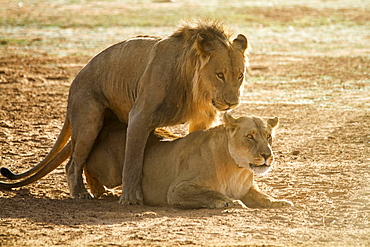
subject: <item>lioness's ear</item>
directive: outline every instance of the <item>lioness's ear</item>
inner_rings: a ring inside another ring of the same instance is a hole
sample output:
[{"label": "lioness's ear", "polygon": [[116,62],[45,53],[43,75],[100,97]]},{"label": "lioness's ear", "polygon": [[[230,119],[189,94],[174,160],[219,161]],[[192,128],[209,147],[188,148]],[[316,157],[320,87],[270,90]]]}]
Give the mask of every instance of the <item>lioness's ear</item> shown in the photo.
[{"label": "lioness's ear", "polygon": [[248,41],[246,37],[242,34],[239,34],[236,39],[233,40],[233,45],[237,45],[237,47],[241,49],[244,52],[248,47]]},{"label": "lioness's ear", "polygon": [[211,52],[215,49],[213,45],[214,36],[207,34],[201,33],[199,34],[198,34],[196,39],[197,49],[203,54],[207,54]]},{"label": "lioness's ear", "polygon": [[229,114],[230,113],[225,112],[223,116],[223,120],[225,124],[230,125],[235,125],[236,123],[236,119]]},{"label": "lioness's ear", "polygon": [[278,119],[276,116],[275,118],[269,119],[267,121],[268,124],[273,128],[277,126],[278,124]]},{"label": "lioness's ear", "polygon": [[226,112],[223,116],[223,120],[225,124],[227,130],[230,131],[231,136],[233,136],[236,132],[237,126],[238,128],[237,120],[228,113]]}]

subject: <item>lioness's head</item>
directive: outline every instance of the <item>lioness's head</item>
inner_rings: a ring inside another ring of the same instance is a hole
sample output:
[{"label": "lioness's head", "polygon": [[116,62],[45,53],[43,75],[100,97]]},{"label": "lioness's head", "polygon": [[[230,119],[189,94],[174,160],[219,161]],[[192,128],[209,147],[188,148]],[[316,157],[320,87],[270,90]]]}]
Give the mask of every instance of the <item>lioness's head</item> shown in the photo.
[{"label": "lioness's head", "polygon": [[204,27],[198,27],[197,33],[193,35],[193,44],[191,48],[193,52],[193,62],[195,66],[195,72],[193,93],[196,101],[204,100],[206,104],[213,105],[218,111],[225,111],[234,108],[239,104],[240,88],[244,79],[245,69],[247,62],[246,52],[248,45],[247,39],[244,35],[240,34],[233,40],[230,39],[230,34],[227,33],[222,25],[215,23],[212,25],[208,25]]},{"label": "lioness's head", "polygon": [[278,125],[278,118],[273,118],[266,121],[256,117],[242,117],[235,119],[227,113],[224,116],[224,120],[228,138],[229,138],[228,143],[229,152],[231,156],[235,161],[239,167],[250,169],[257,174],[266,174],[270,169],[273,162],[273,152],[271,148],[273,129]]}]

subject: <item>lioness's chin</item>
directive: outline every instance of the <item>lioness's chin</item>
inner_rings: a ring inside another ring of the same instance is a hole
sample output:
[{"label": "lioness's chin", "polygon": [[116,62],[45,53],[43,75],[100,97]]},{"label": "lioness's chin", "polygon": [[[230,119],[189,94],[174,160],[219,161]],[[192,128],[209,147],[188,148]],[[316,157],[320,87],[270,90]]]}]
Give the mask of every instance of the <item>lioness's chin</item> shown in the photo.
[{"label": "lioness's chin", "polygon": [[257,165],[250,163],[249,165],[252,170],[255,174],[262,175],[264,175],[268,173],[271,168],[271,166],[266,164],[262,165]]}]

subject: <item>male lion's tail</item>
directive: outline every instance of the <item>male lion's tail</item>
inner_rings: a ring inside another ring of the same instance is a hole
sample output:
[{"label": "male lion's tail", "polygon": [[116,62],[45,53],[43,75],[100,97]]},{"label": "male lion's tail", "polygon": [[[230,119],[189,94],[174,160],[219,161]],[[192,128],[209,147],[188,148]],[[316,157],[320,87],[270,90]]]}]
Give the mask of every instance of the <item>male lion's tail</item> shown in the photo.
[{"label": "male lion's tail", "polygon": [[68,141],[71,135],[71,128],[70,123],[68,117],[67,117],[64,124],[60,134],[57,140],[52,149],[46,157],[39,164],[25,172],[20,174],[16,174],[11,171],[7,168],[3,167],[0,170],[1,174],[11,180],[21,179],[31,175],[39,171],[40,170],[50,162],[62,149]]},{"label": "male lion's tail", "polygon": [[61,151],[56,154],[51,160],[50,162],[45,165],[37,172],[33,175],[22,181],[14,183],[4,183],[0,182],[0,189],[8,189],[25,186],[36,181],[40,179],[51,172],[55,169],[69,157],[70,157],[71,153],[71,142],[68,142]]}]

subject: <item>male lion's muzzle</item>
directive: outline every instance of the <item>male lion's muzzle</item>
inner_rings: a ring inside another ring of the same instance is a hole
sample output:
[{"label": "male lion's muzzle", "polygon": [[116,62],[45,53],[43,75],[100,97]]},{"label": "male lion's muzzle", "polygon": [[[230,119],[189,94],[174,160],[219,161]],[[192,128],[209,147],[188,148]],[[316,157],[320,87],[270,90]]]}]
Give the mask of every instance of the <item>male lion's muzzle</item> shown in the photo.
[{"label": "male lion's muzzle", "polygon": [[225,101],[221,102],[220,101],[212,100],[212,103],[215,108],[220,111],[225,111],[235,108],[237,105],[238,107],[239,102],[234,103],[230,103]]}]

